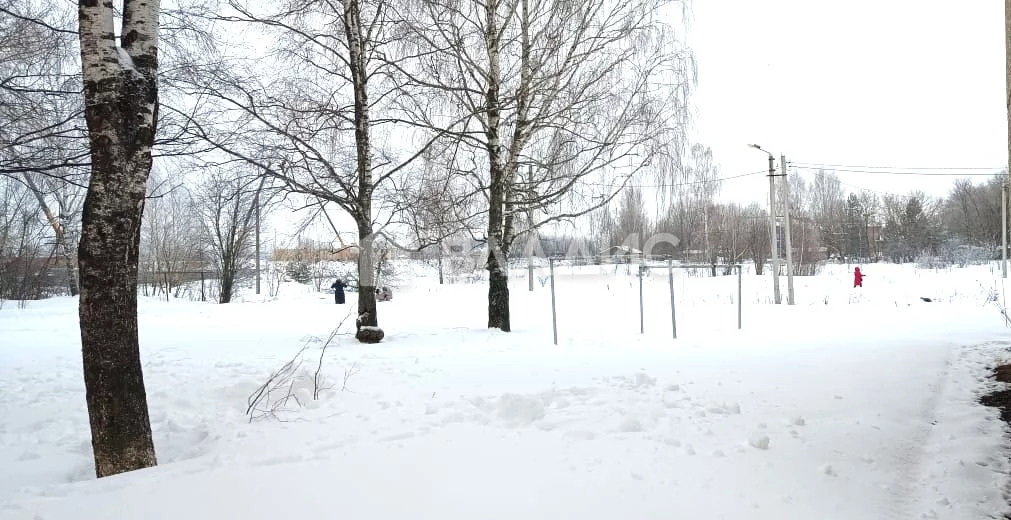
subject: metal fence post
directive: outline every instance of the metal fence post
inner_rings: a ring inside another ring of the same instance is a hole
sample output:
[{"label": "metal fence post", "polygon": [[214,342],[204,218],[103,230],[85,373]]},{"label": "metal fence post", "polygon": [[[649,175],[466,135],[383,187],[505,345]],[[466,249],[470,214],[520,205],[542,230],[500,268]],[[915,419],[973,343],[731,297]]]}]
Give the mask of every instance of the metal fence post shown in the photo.
[{"label": "metal fence post", "polygon": [[550,258],[549,261],[550,283],[551,295],[552,317],[553,336],[554,344],[557,346],[558,342],[557,321],[556,308],[555,283],[554,266],[554,258]]},{"label": "metal fence post", "polygon": [[670,292],[671,314],[673,335],[673,339],[677,339],[676,314],[675,311],[675,304],[674,291],[673,276],[672,259],[668,259],[669,288]]},{"label": "metal fence post", "polygon": [[641,262],[638,269],[639,279],[639,296],[640,318],[640,333],[644,335],[644,307],[643,286],[644,270],[644,266]]},{"label": "metal fence post", "polygon": [[738,294],[737,303],[738,308],[737,317],[738,329],[740,330],[742,327],[742,270],[743,266],[739,264],[737,267],[738,277]]},{"label": "metal fence post", "polygon": [[532,260],[532,256],[528,256],[528,291],[533,293],[534,289],[534,268]]}]

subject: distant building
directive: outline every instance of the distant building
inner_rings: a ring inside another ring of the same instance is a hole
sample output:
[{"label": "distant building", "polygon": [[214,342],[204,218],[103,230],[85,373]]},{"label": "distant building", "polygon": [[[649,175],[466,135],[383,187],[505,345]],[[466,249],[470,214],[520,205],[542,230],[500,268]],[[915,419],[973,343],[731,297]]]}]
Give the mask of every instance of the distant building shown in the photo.
[{"label": "distant building", "polygon": [[637,260],[641,259],[643,254],[641,250],[627,246],[613,246],[598,253],[601,257],[610,256],[615,263],[629,263],[633,260]]}]

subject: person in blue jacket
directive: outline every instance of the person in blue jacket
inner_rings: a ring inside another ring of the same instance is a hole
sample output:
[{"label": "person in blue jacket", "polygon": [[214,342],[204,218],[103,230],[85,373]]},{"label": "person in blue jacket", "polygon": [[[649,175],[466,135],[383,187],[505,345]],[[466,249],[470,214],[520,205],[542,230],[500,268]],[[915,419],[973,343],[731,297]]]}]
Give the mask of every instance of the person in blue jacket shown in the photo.
[{"label": "person in blue jacket", "polygon": [[330,287],[335,291],[335,304],[345,304],[345,298],[344,287],[347,285],[341,279],[337,279]]}]

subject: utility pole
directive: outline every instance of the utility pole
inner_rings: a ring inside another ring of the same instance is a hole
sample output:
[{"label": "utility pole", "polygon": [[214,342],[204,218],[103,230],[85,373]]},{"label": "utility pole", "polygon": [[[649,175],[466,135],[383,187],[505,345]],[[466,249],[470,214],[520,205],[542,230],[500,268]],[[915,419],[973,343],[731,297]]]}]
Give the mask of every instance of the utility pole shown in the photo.
[{"label": "utility pole", "polygon": [[768,156],[769,168],[769,185],[770,189],[769,200],[770,237],[771,259],[774,299],[774,304],[781,304],[781,297],[778,274],[778,251],[776,230],[775,191],[775,182],[776,174],[773,155],[756,144],[749,144],[749,147],[765,152]]},{"label": "utility pole", "polygon": [[787,274],[787,285],[788,289],[787,300],[788,305],[795,305],[792,254],[790,215],[790,189],[789,180],[787,172],[787,163],[785,155],[781,155],[781,167],[782,179],[784,183],[784,197],[785,250]]},{"label": "utility pole", "polygon": [[1007,278],[1007,249],[1008,251],[1007,234],[1008,224],[1007,217],[1008,195],[1008,182],[1003,183],[1001,188],[1002,198],[1001,214],[1002,232],[1002,278]]},{"label": "utility pole", "polygon": [[1007,242],[1008,218],[1007,210],[1008,186],[1011,182],[1011,0],[1005,0],[1005,14],[1006,88],[1006,100],[1008,131],[1008,181],[1004,183],[1002,201],[1002,277],[1007,279],[1007,252],[1008,246]]},{"label": "utility pole", "polygon": [[782,303],[779,281],[778,266],[778,245],[776,205],[775,182],[776,177],[773,154],[769,153],[769,162],[770,208],[770,232],[771,254],[771,264],[773,281],[774,303],[778,305]]},{"label": "utility pole", "polygon": [[[266,175],[262,175],[258,186],[255,193],[253,202],[255,214],[255,272],[255,290],[257,295],[260,295],[261,285],[261,272],[260,259],[261,253],[260,230],[261,206],[261,200],[260,196],[264,185],[267,179]],[[248,221],[251,213],[247,211],[244,218],[243,226],[248,226]]]},{"label": "utility pole", "polygon": [[260,185],[258,188],[254,197],[255,213],[255,268],[256,272],[255,289],[255,294],[259,295],[261,291],[261,273],[260,258],[261,254],[260,231],[260,218],[261,214],[260,205],[260,193],[263,183],[262,179]]}]

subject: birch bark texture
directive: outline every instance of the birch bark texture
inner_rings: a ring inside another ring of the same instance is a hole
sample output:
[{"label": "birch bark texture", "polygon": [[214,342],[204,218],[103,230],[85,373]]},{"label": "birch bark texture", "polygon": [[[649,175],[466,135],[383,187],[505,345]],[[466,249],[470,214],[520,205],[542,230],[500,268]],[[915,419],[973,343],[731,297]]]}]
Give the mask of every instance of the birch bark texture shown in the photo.
[{"label": "birch bark texture", "polygon": [[375,239],[372,226],[372,198],[375,185],[372,173],[372,159],[367,60],[365,46],[368,40],[363,30],[360,1],[356,0],[343,0],[343,20],[348,52],[347,64],[354,93],[355,163],[358,185],[357,209],[360,217],[356,219],[359,236],[359,250],[358,273],[359,285],[357,331],[356,338],[364,342],[378,342],[377,336],[370,335],[367,328],[363,334],[361,327],[378,327],[377,306],[375,296],[376,281],[374,275],[374,249]]},{"label": "birch bark texture", "polygon": [[79,261],[81,290],[79,311],[85,384],[96,472],[98,478],[156,465],[139,349],[137,310],[137,283],[140,234],[147,182],[150,173],[158,106],[157,76],[159,0],[124,0],[120,43],[116,43],[113,0],[80,0],[78,9],[83,85],[91,159],[91,176],[83,208]]}]

